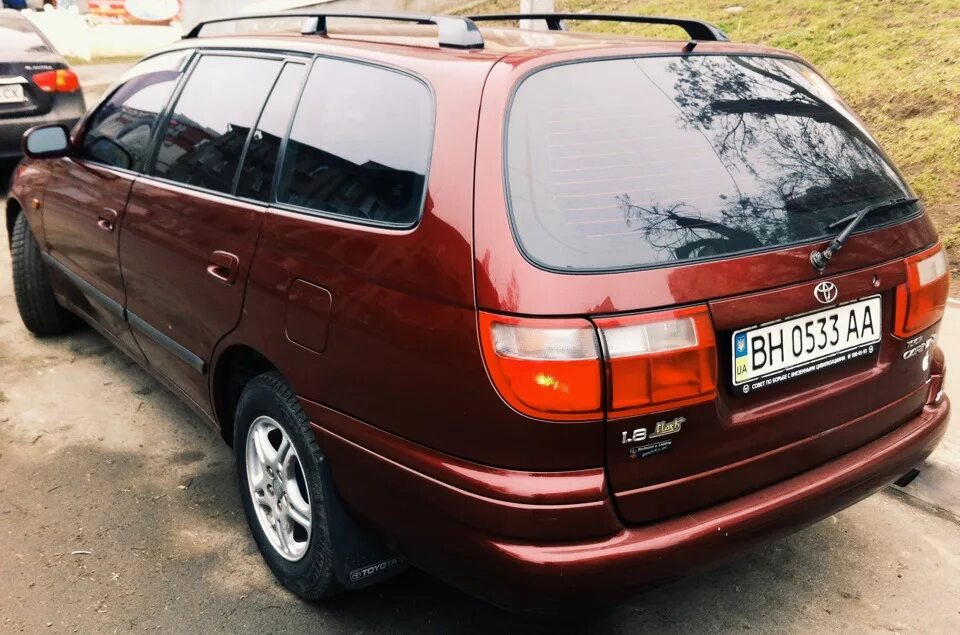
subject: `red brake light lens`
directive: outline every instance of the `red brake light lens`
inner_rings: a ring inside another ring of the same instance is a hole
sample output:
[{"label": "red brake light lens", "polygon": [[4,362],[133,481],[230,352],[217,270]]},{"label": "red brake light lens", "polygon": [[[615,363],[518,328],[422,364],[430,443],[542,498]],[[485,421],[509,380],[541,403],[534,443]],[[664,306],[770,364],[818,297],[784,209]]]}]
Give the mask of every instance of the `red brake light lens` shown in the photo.
[{"label": "red brake light lens", "polygon": [[479,316],[482,350],[491,380],[503,399],[517,411],[535,418],[563,421],[596,420],[602,418],[600,357],[593,325],[585,319],[533,319],[502,316],[481,312]]},{"label": "red brake light lens", "polygon": [[894,332],[898,337],[907,338],[917,334],[939,321],[943,316],[949,291],[949,269],[943,245],[938,245],[906,259],[907,275],[907,282],[898,287],[896,293],[896,314]]},{"label": "red brake light lens", "polygon": [[674,408],[715,399],[717,391],[716,345],[713,326],[706,306],[701,306],[632,316],[596,319],[604,343],[610,390],[608,407],[610,418],[641,414]]},{"label": "red brake light lens", "polygon": [[43,91],[49,93],[71,93],[79,90],[80,86],[78,77],[74,72],[68,69],[58,69],[35,74],[32,78],[33,82]]}]

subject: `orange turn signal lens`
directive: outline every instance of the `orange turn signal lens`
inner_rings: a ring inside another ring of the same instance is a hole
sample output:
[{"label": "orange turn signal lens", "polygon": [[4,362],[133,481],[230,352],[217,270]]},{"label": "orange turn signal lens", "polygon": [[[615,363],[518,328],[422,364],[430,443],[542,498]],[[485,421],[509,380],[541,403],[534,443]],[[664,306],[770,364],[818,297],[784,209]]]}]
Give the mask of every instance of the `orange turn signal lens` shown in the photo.
[{"label": "orange turn signal lens", "polygon": [[595,330],[589,321],[582,319],[534,319],[503,316],[480,312],[479,323],[483,353],[490,378],[502,398],[517,411],[535,418],[562,421],[596,420],[602,418],[600,357]]},{"label": "orange turn signal lens", "polygon": [[949,279],[947,258],[943,246],[939,243],[935,246],[906,259],[907,275],[907,282],[896,289],[896,313],[894,331],[898,337],[907,338],[917,334],[941,320],[944,313],[949,291]]},{"label": "orange turn signal lens", "polygon": [[706,305],[631,316],[606,318],[595,320],[604,343],[611,388],[608,407],[610,418],[629,416],[670,409],[714,399],[717,393],[716,343],[713,326]]}]

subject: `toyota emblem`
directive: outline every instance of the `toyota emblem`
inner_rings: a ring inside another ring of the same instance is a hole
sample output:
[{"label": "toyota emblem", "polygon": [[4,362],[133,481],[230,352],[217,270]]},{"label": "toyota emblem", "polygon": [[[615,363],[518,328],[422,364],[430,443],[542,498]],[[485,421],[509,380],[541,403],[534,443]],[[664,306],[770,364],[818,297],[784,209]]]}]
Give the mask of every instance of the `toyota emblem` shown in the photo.
[{"label": "toyota emblem", "polygon": [[835,301],[838,295],[838,287],[832,282],[825,281],[817,284],[814,290],[814,296],[816,300],[823,304],[829,304]]}]

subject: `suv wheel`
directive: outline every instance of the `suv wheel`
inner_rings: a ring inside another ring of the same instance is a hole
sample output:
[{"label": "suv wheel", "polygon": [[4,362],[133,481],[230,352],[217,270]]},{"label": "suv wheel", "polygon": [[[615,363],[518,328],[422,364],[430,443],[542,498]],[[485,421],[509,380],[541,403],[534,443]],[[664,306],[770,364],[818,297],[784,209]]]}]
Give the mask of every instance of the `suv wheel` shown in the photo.
[{"label": "suv wheel", "polygon": [[234,447],[238,469],[239,488],[246,516],[255,540],[263,557],[281,583],[295,594],[306,599],[318,599],[330,596],[341,590],[334,576],[330,531],[326,518],[320,468],[322,457],[306,416],[292,391],[277,372],[269,372],[256,377],[245,386],[238,404],[234,432]]},{"label": "suv wheel", "polygon": [[75,324],[74,316],[60,306],[55,297],[49,282],[47,270],[43,262],[40,250],[33,235],[25,215],[21,213],[16,217],[11,239],[11,251],[13,267],[13,278],[16,303],[22,320],[27,329],[39,336],[56,335],[68,332]]}]

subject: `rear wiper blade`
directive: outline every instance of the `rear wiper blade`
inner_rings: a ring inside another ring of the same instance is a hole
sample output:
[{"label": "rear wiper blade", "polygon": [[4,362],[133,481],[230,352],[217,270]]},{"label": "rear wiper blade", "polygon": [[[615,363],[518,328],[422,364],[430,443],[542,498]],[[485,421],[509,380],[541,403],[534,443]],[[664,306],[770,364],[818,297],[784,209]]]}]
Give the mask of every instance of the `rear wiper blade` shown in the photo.
[{"label": "rear wiper blade", "polygon": [[841,226],[845,227],[823,251],[815,250],[810,254],[810,262],[817,272],[823,271],[835,253],[841,249],[846,241],[852,233],[868,215],[901,206],[916,203],[919,199],[912,197],[901,197],[884,201],[865,207],[857,212],[827,225],[827,230],[833,230]]}]

